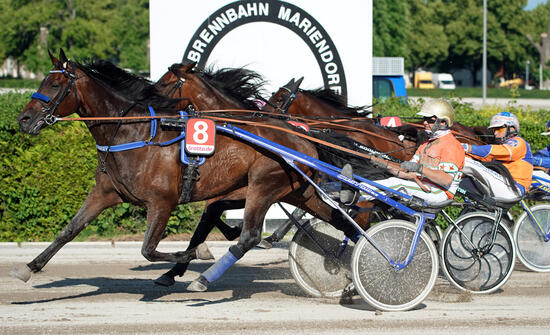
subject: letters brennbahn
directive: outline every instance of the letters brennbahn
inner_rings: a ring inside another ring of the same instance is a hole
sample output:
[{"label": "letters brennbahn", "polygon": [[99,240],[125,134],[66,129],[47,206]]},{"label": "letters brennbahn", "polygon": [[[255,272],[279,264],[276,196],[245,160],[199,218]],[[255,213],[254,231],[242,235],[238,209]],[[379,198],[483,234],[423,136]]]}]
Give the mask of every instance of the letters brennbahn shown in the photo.
[{"label": "letters brennbahn", "polygon": [[298,35],[308,46],[316,58],[323,77],[324,86],[330,88],[338,94],[347,95],[347,90],[344,69],[340,58],[335,46],[327,32],[312,16],[297,6],[281,1],[252,1],[237,1],[229,4],[219,9],[205,20],[194,34],[188,45],[183,58],[183,62],[197,62],[199,67],[204,67],[209,56],[215,46],[227,33],[241,25],[252,22],[269,22],[284,26]]}]

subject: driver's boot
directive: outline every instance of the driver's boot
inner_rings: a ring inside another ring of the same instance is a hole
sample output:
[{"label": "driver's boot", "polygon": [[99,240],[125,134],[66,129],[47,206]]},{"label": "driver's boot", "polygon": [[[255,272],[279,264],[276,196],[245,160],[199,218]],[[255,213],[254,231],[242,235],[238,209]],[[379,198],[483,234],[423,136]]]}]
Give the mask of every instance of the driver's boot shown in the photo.
[{"label": "driver's boot", "polygon": [[[359,198],[359,192],[358,192],[348,185],[342,182],[342,188],[340,192],[340,200],[345,206],[350,206],[356,203]],[[351,164],[345,164],[342,169],[341,174],[353,180],[353,170]]]}]

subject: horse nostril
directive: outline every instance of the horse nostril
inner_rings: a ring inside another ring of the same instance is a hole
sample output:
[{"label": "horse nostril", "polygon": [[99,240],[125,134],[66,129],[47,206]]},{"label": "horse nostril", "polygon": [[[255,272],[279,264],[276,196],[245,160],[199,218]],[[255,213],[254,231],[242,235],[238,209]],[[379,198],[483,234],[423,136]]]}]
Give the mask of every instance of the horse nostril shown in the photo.
[{"label": "horse nostril", "polygon": [[20,123],[25,123],[31,118],[29,117],[24,117],[20,119]]}]

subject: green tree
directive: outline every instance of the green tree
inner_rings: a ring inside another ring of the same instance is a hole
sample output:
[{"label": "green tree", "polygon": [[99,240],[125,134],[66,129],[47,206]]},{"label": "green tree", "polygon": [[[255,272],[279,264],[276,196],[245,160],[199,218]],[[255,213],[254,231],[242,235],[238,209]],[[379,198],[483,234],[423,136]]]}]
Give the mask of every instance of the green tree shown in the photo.
[{"label": "green tree", "polygon": [[373,56],[382,57],[408,57],[409,51],[407,41],[407,30],[402,28],[409,25],[408,7],[407,2],[387,0],[378,0],[373,2]]},{"label": "green tree", "polygon": [[[420,67],[434,67],[447,58],[449,47],[449,41],[442,24],[438,22],[437,10],[441,5],[441,1],[436,1],[414,0],[409,2],[410,24],[408,27],[408,42],[410,53],[406,63],[407,68],[414,70]],[[406,26],[401,29],[406,29]]]},{"label": "green tree", "polygon": [[[31,70],[37,70],[34,66],[34,62],[28,62],[28,58],[29,54],[35,54],[45,47],[39,43],[44,41],[44,31],[42,23],[44,16],[47,17],[54,7],[43,1],[28,1],[2,0],[0,7],[0,19],[3,26],[0,30],[0,55],[3,59],[10,56],[14,58],[17,63],[18,71],[19,72],[21,64],[25,64]],[[33,53],[28,51],[34,49]]]},{"label": "green tree", "polygon": [[524,72],[526,60],[534,61],[527,51],[529,46],[524,34],[526,16],[523,8],[527,4],[527,0],[501,0],[488,3],[488,9],[492,19],[491,24],[492,30],[488,31],[487,44],[488,61],[491,70],[496,71],[503,68],[506,74],[519,74]]},{"label": "green tree", "polygon": [[537,81],[540,81],[538,67],[540,63],[543,67],[543,88],[550,88],[550,72],[548,68],[550,60],[550,3],[546,4],[537,6],[535,9],[526,13],[525,28],[525,35],[531,46],[530,54],[532,54],[534,59],[531,70],[537,70],[532,72]]},{"label": "green tree", "polygon": [[149,19],[148,0],[126,0],[119,2],[119,8],[113,22],[113,34],[117,41],[115,47],[117,59],[121,67],[148,71],[149,67],[149,57],[148,53],[149,35]]},{"label": "green tree", "polygon": [[[527,4],[525,0],[488,1],[487,18],[487,51],[488,67],[494,74],[498,72],[509,74],[520,73],[526,59],[528,46],[522,31],[525,20],[523,8]],[[468,68],[474,74],[482,67],[483,36],[483,0],[471,0],[445,1],[446,19],[445,30],[450,42],[448,66],[455,68]]]},{"label": "green tree", "polygon": [[20,64],[25,64],[26,68],[34,72],[45,71],[50,67],[47,49],[56,50],[62,47],[72,59],[82,59],[95,57],[120,62],[122,66],[143,70],[148,68],[147,41],[149,33],[148,0],[126,0],[122,1],[108,0],[28,0],[24,1],[8,0],[0,0],[0,18],[4,26],[0,33],[0,54],[3,58],[11,56]]}]

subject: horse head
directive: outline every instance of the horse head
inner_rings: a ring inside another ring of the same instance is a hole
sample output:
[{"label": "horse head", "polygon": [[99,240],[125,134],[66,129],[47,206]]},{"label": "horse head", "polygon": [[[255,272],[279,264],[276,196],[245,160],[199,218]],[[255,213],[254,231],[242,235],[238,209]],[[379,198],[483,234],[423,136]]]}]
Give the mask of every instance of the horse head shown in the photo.
[{"label": "horse head", "polygon": [[60,49],[59,59],[52,55],[48,49],[49,55],[53,65],[53,69],[48,74],[41,83],[38,91],[32,94],[32,99],[18,116],[17,120],[22,131],[36,136],[43,128],[56,122],[56,118],[66,116],[76,111],[79,107],[76,88],[76,82],[79,77],[76,72],[77,68],[65,55],[64,51]]},{"label": "horse head", "polygon": [[185,64],[177,63],[169,67],[168,71],[154,84],[161,94],[176,98],[181,98],[194,105],[200,110],[216,108],[235,108],[236,105],[246,108],[257,110],[253,99],[261,95],[261,88],[263,84],[263,80],[260,75],[250,70],[239,68],[226,68],[215,71],[211,69],[197,69],[195,63],[189,63]]},{"label": "horse head", "polygon": [[287,114],[289,108],[298,95],[299,89],[304,77],[299,78],[296,82],[294,78],[290,80],[287,84],[279,88],[277,92],[273,93],[270,99],[266,101],[266,105],[263,109],[267,111],[274,112],[278,112],[282,114]]}]

